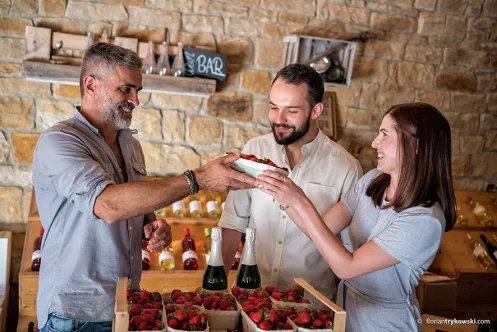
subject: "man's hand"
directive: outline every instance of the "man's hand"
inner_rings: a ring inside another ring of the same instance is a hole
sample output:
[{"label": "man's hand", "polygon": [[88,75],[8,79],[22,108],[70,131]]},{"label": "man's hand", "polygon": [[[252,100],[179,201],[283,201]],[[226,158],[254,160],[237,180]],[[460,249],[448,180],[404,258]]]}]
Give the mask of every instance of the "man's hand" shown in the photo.
[{"label": "man's hand", "polygon": [[158,219],[144,226],[144,232],[145,238],[149,241],[148,244],[147,249],[153,252],[161,250],[167,247],[171,243],[172,239],[171,227],[168,224],[165,219]]},{"label": "man's hand", "polygon": [[256,180],[248,175],[235,171],[228,166],[240,157],[240,152],[229,154],[226,156],[213,160],[194,172],[200,189],[204,189],[222,192],[231,190],[250,189],[256,187]]}]

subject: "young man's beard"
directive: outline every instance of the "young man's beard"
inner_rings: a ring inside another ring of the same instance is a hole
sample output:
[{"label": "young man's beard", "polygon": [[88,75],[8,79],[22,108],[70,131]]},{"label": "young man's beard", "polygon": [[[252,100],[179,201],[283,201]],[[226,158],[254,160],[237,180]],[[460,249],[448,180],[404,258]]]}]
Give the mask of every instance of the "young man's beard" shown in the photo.
[{"label": "young man's beard", "polygon": [[[280,124],[271,123],[271,127],[272,129],[273,135],[277,143],[281,145],[289,145],[294,143],[304,136],[308,131],[310,127],[310,124],[311,116],[309,113],[309,116],[306,121],[302,128],[301,127],[298,131],[295,126],[291,126]],[[276,127],[289,128],[293,129],[289,137],[278,137],[279,133],[276,133],[275,129]]]}]

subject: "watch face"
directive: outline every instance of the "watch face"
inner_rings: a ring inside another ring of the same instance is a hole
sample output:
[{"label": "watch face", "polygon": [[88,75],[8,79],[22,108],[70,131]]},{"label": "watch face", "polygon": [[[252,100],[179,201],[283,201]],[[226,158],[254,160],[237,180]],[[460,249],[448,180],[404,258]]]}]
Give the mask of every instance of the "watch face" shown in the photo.
[{"label": "watch face", "polygon": [[310,63],[310,67],[317,71],[316,72],[320,73],[320,74],[325,72],[330,66],[330,61],[328,57],[324,56],[314,62]]}]

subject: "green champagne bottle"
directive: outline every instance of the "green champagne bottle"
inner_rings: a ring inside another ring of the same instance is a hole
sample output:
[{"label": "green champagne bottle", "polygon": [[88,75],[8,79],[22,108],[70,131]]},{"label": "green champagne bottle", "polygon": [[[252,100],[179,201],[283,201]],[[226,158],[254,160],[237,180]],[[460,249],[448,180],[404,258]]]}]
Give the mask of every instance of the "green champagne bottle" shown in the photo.
[{"label": "green champagne bottle", "polygon": [[202,284],[202,288],[206,290],[215,291],[219,291],[226,290],[228,285],[228,281],[226,273],[224,269],[224,265],[222,255],[222,229],[219,227],[212,228],[211,237],[212,242],[211,253],[208,259],[208,265],[203,277]]},{"label": "green champagne bottle", "polygon": [[241,266],[237,276],[237,280],[236,283],[238,287],[248,289],[255,289],[261,287],[261,279],[259,271],[256,263],[255,250],[255,228],[247,228],[245,234],[246,236],[241,259]]}]

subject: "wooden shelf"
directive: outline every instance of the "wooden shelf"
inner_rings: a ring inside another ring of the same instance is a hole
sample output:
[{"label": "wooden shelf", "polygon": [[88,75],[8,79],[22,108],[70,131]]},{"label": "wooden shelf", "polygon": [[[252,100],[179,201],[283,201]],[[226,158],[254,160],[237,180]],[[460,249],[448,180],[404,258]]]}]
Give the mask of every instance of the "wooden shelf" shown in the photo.
[{"label": "wooden shelf", "polygon": [[[216,89],[216,80],[193,77],[180,77],[153,75],[143,74],[143,91],[158,92],[167,92],[177,94],[207,97],[214,93]],[[78,66],[28,60],[24,60],[22,64],[23,73],[28,81],[33,81],[74,85],[79,85],[80,67]]]}]

